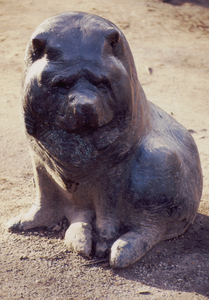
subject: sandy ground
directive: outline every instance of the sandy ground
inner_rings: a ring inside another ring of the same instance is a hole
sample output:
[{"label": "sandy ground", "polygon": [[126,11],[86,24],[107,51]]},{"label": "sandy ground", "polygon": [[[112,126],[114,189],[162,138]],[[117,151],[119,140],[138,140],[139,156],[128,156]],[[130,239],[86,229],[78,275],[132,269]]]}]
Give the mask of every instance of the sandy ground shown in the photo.
[{"label": "sandy ground", "polygon": [[[0,186],[1,192],[0,203],[1,207],[0,216],[0,299],[183,299],[209,299],[209,98],[209,1],[164,1],[180,5],[174,5],[157,0],[108,0],[85,0],[0,0],[0,104]],[[121,28],[129,41],[134,56],[139,78],[148,99],[158,105],[174,117],[191,132],[199,148],[204,178],[204,188],[197,218],[186,233],[179,238],[159,243],[136,264],[123,270],[112,270],[106,261],[90,261],[67,251],[62,240],[65,223],[60,230],[48,232],[42,229],[16,234],[7,233],[5,223],[11,217],[28,210],[35,197],[35,191],[32,180],[33,175],[31,162],[20,119],[20,104],[21,70],[25,47],[30,36],[36,27],[48,17],[58,13],[71,10],[84,11],[97,14],[110,20]]]}]

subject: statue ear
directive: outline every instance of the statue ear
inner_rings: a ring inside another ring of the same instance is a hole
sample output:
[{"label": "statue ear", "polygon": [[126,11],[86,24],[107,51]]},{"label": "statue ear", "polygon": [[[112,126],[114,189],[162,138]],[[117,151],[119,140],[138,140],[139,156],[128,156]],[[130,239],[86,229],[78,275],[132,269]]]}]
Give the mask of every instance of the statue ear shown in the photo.
[{"label": "statue ear", "polygon": [[116,47],[118,43],[120,38],[120,34],[119,33],[116,29],[112,28],[113,29],[108,29],[107,32],[106,38],[109,42],[112,48],[113,46],[113,48]]},{"label": "statue ear", "polygon": [[44,55],[47,42],[47,39],[42,35],[44,34],[40,34],[32,38],[31,45],[32,45],[31,49],[31,53],[33,62],[40,58]]},{"label": "statue ear", "polygon": [[38,36],[32,39],[32,44],[34,48],[35,49],[40,50],[44,48],[46,43],[46,40],[38,37]]}]

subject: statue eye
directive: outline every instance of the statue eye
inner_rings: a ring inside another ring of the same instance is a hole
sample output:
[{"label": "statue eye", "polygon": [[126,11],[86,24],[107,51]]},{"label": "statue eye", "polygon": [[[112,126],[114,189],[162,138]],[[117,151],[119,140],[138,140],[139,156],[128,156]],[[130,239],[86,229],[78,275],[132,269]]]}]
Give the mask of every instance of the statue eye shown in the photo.
[{"label": "statue eye", "polygon": [[58,82],[56,85],[57,88],[66,89],[67,89],[67,85],[63,82]]},{"label": "statue eye", "polygon": [[108,80],[104,80],[102,81],[97,84],[97,87],[100,89],[109,89],[110,90],[111,89],[111,85],[109,81]]},{"label": "statue eye", "polygon": [[73,84],[74,83],[69,83],[69,82],[67,83],[63,81],[60,81],[55,84],[52,84],[54,85],[52,86],[60,91],[66,92],[70,90],[72,88]]}]

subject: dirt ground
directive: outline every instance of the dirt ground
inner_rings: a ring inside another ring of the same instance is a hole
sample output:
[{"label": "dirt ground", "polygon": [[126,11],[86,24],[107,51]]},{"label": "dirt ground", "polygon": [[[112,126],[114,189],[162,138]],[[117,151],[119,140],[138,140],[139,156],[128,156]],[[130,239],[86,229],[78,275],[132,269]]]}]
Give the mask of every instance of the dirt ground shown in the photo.
[{"label": "dirt ground", "polygon": [[[0,213],[0,299],[153,299],[209,299],[209,1],[191,1],[176,0],[171,1],[149,0],[87,0],[0,0],[0,89],[0,188],[1,192],[0,203],[1,208]],[[184,125],[192,134],[199,148],[204,178],[204,188],[197,218],[185,234],[175,239],[159,243],[133,266],[122,270],[115,270],[110,268],[107,261],[95,261],[87,260],[66,250],[62,239],[66,225],[57,226],[53,232],[42,229],[16,234],[7,232],[4,225],[11,217],[28,210],[35,197],[32,166],[20,119],[20,102],[21,70],[25,47],[30,36],[36,27],[48,17],[58,13],[72,10],[83,11],[97,14],[110,20],[120,27],[129,41],[135,60],[139,79],[149,100],[158,105]]]}]

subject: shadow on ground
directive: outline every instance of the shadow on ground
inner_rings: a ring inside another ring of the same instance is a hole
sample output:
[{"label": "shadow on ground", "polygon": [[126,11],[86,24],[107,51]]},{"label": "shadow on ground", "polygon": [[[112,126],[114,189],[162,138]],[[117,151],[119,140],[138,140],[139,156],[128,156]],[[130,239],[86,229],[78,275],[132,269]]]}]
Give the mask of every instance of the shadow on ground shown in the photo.
[{"label": "shadow on ground", "polygon": [[174,5],[183,5],[185,3],[190,3],[195,5],[199,5],[205,7],[209,7],[209,1],[207,0],[163,0],[164,3],[168,3]]},{"label": "shadow on ground", "polygon": [[[147,285],[161,289],[171,290],[185,292],[195,292],[209,297],[209,217],[198,213],[196,218],[185,234],[171,240],[160,242],[139,261],[132,266],[124,269],[118,269],[112,270],[113,275],[117,275],[129,280],[140,282]],[[62,239],[69,224],[65,219],[60,226],[60,230],[48,231],[42,228],[19,233],[26,236],[31,235],[47,236],[49,238],[55,238]],[[110,267],[107,260],[87,260],[85,267],[91,268],[92,266],[101,267],[105,269],[110,269]],[[84,265],[80,265],[81,269]],[[67,252],[64,256],[69,254]]]},{"label": "shadow on ground", "polygon": [[177,238],[167,241],[161,242],[145,255],[141,260],[131,267],[121,270],[114,270],[115,273],[127,279],[130,279],[154,287],[168,290],[172,290],[186,292],[195,292],[209,297],[209,217],[201,214],[198,214],[193,224],[189,228],[185,234]]}]

